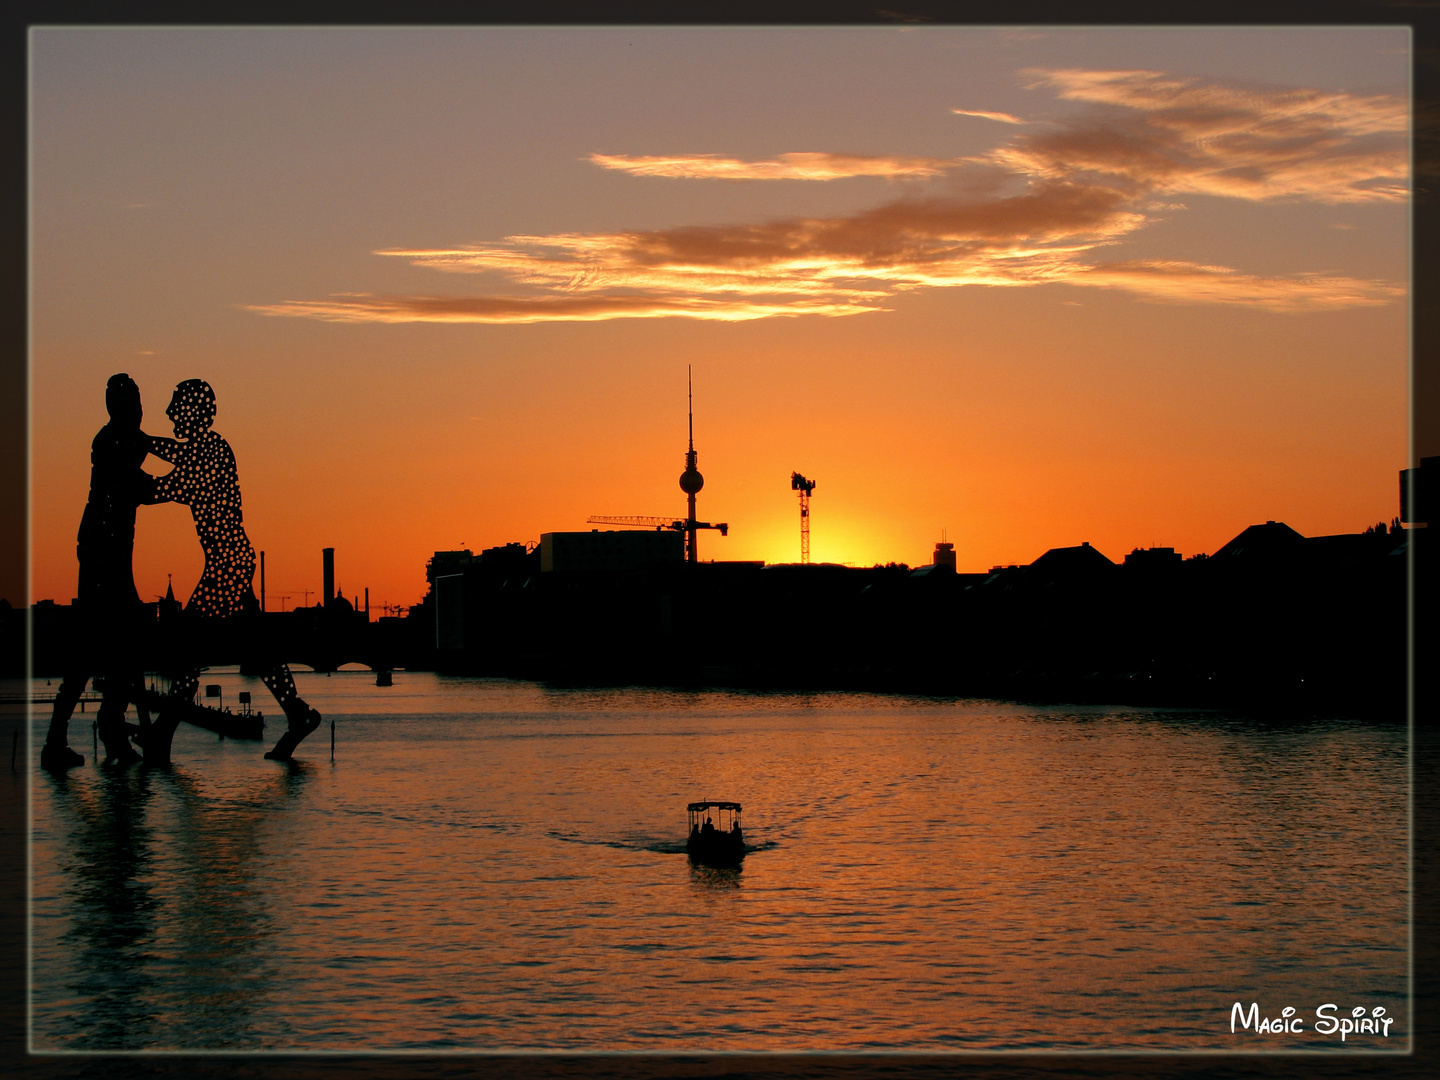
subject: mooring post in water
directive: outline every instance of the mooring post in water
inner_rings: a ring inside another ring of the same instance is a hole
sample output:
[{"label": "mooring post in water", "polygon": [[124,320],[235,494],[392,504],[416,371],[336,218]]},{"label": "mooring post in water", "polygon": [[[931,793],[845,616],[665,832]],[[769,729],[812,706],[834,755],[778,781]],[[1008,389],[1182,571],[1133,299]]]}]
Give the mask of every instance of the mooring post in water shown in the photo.
[{"label": "mooring post in water", "polygon": [[330,758],[332,762],[334,761],[335,741],[335,723],[333,719],[330,722],[331,746],[331,753]]},{"label": "mooring post in water", "polygon": [[98,721],[92,721],[92,752],[98,760]]}]

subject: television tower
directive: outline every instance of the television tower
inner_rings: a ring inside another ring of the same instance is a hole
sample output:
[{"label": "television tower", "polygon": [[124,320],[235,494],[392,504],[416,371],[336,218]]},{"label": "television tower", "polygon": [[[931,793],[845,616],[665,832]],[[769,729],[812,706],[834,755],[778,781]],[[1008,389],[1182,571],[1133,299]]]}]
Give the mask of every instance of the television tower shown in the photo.
[{"label": "television tower", "polygon": [[694,448],[693,429],[693,380],[687,365],[687,389],[689,396],[689,438],[685,469],[679,480],[680,487],[688,496],[688,516],[683,520],[664,517],[635,515],[619,516],[608,515],[590,516],[587,523],[678,531],[685,535],[686,561],[692,565],[698,562],[696,538],[698,529],[716,529],[723,536],[728,535],[728,524],[703,522],[696,519],[696,495],[704,487],[704,480],[697,467],[697,455]]},{"label": "television tower", "polygon": [[687,364],[687,384],[689,440],[686,456],[686,467],[679,480],[680,487],[688,496],[688,511],[686,523],[687,551],[687,561],[692,564],[699,562],[696,543],[697,530],[696,509],[696,495],[703,488],[704,480],[697,467],[697,455],[694,448],[693,431],[693,378],[691,366]]},{"label": "television tower", "polygon": [[797,491],[799,496],[801,523],[801,565],[810,563],[810,542],[809,497],[816,486],[815,482],[807,479],[797,472],[792,472],[791,485],[793,490]]}]

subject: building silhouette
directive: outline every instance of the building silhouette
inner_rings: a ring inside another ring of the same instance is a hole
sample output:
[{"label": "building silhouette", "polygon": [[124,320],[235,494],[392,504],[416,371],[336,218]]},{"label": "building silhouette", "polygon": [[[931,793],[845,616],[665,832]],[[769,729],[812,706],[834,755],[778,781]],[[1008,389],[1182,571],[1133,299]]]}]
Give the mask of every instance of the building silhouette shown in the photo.
[{"label": "building silhouette", "polygon": [[[1212,554],[1186,557],[1169,547],[1134,548],[1119,564],[1088,543],[1049,549],[1029,564],[998,566],[985,573],[957,573],[940,557],[926,567],[684,562],[674,533],[552,533],[549,569],[541,545],[512,544],[480,554],[436,552],[431,561],[432,589],[409,614],[415,640],[435,641],[434,650],[412,661],[441,670],[578,682],[862,689],[1053,700],[1263,706],[1268,708],[1403,712],[1407,547],[1411,534],[1396,522],[1349,535],[1309,537],[1273,520],[1246,528]],[[673,548],[646,557],[635,537],[667,537]],[[566,553],[561,536],[583,545]]]},{"label": "building silhouette", "polygon": [[615,530],[580,532],[554,532],[541,534],[540,572],[594,571],[620,573],[638,570],[658,564],[682,562],[686,560],[686,536],[678,531],[660,529],[651,531]]},{"label": "building silhouette", "polygon": [[[334,592],[315,606],[262,616],[287,655],[325,671],[346,662],[597,684],[720,685],[759,688],[839,688],[1041,700],[1213,705],[1404,715],[1410,549],[1425,539],[1423,481],[1437,458],[1406,474],[1405,522],[1380,523],[1357,533],[1307,537],[1278,520],[1248,526],[1214,552],[1185,555],[1169,547],[1136,548],[1117,563],[1088,543],[1050,548],[1029,564],[998,565],[983,573],[957,573],[953,546],[942,540],[927,567],[686,561],[685,536],[678,530],[547,532],[536,542],[434,552],[426,566],[427,594],[402,617],[371,618]],[[36,674],[58,673],[58,645],[71,631],[71,607],[42,600],[31,609]],[[158,643],[177,623],[173,593],[150,608]],[[13,635],[27,612],[0,610],[0,628]],[[1429,581],[1423,547],[1414,551],[1419,582]],[[331,551],[325,555],[327,592],[334,564]]]}]

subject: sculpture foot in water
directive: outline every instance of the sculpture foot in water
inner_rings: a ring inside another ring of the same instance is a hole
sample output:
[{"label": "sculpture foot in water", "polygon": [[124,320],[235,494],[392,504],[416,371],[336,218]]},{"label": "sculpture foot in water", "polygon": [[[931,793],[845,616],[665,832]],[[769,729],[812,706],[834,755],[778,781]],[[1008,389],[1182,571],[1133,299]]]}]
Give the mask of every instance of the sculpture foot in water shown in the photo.
[{"label": "sculpture foot in water", "polygon": [[290,720],[290,727],[278,741],[273,749],[267,752],[263,757],[273,760],[290,760],[294,750],[302,740],[319,727],[321,722],[321,715],[314,708],[307,708],[304,714],[291,715]]}]

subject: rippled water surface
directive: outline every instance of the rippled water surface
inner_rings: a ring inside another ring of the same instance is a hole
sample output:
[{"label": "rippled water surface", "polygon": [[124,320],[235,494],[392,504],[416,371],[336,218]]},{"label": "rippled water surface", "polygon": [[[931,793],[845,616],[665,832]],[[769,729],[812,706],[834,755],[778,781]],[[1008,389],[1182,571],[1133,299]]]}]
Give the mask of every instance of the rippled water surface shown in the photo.
[{"label": "rippled water surface", "polygon": [[[328,724],[305,742],[291,767],[261,759],[264,747],[181,727],[171,771],[96,768],[88,714],[75,714],[71,742],[88,760],[62,780],[37,771],[33,780],[32,1037],[36,1050],[133,1048],[360,1049],[911,1050],[1057,1048],[1404,1050],[1407,1042],[1407,748],[1403,729],[1340,720],[1276,723],[1214,712],[1055,707],[875,696],[548,689],[541,685],[396,672],[394,687],[376,688],[369,673],[297,674],[301,692],[336,724],[333,764]],[[710,797],[742,801],[751,851],[738,872],[692,866],[683,853],[686,801]],[[1388,1034],[1316,1035],[1314,1009],[1326,1002],[1395,1018]],[[1306,1021],[1301,1033],[1230,1033],[1235,1000],[1276,1018],[1289,1005]],[[230,703],[240,688],[268,701],[259,681],[214,672]],[[47,717],[34,718],[35,758]]]}]

